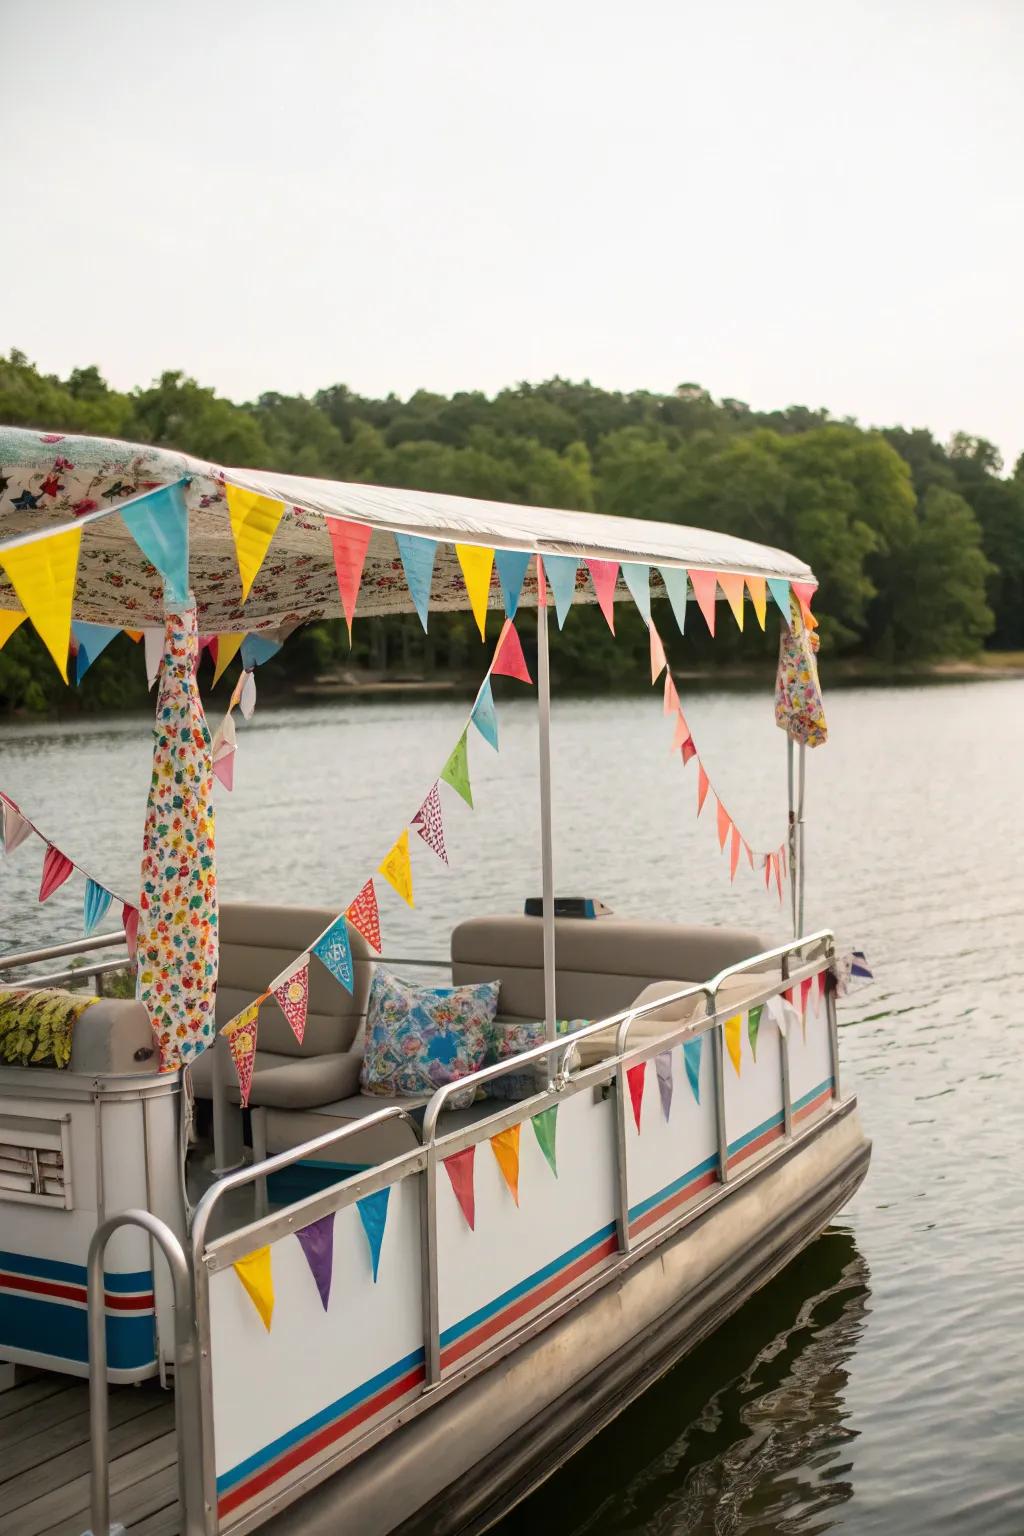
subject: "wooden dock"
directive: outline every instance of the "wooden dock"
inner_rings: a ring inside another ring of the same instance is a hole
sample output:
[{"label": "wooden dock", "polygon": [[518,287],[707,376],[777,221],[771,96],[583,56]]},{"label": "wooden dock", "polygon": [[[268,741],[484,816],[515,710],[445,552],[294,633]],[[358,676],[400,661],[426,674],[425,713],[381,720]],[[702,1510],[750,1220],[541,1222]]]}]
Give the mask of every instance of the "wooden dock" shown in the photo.
[{"label": "wooden dock", "polygon": [[[0,1536],[82,1536],[90,1527],[90,1481],[88,1388],[85,1382],[45,1372],[0,1393]],[[174,1396],[150,1381],[140,1385],[109,1389],[111,1517],[137,1536],[179,1536]]]}]

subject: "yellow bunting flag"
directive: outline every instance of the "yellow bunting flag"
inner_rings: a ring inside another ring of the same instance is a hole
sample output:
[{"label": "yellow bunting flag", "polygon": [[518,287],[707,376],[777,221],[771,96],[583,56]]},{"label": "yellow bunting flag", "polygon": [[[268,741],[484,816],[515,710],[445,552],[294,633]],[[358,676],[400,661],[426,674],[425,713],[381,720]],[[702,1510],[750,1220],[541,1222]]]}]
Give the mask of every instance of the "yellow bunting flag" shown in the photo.
[{"label": "yellow bunting flag", "polygon": [[0,561],[23,607],[54,660],[63,679],[67,682],[67,664],[70,642],[72,609],[82,528],[76,527],[49,537],[44,537],[27,544],[0,552]]},{"label": "yellow bunting flag", "polygon": [[256,1309],[266,1329],[270,1333],[275,1300],[271,1267],[271,1254],[269,1246],[264,1246],[234,1262],[233,1267]]},{"label": "yellow bunting flag", "polygon": [[742,575],[726,573],[718,573],[718,583],[726,598],[740,630],[744,629],[744,579]]},{"label": "yellow bunting flag", "polygon": [[396,892],[407,902],[410,907],[414,907],[413,888],[408,829],[406,827],[379,867],[379,871],[388,881]]},{"label": "yellow bunting flag", "polygon": [[227,484],[225,490],[241,580],[241,594],[243,603],[247,598],[284,512],[284,502]]},{"label": "yellow bunting flag", "polygon": [[724,1033],[727,1050],[738,1077],[741,1071],[741,1038],[743,1017],[740,1013],[726,1019],[724,1023]]},{"label": "yellow bunting flag", "polygon": [[765,631],[766,623],[767,599],[766,581],[764,577],[747,576],[745,580],[760,628]]},{"label": "yellow bunting flag", "polygon": [[519,1202],[518,1190],[519,1174],[519,1149],[521,1125],[517,1124],[490,1138],[490,1145],[506,1183],[517,1206]]},{"label": "yellow bunting flag", "polygon": [[456,544],[455,549],[462,570],[471,607],[482,638],[485,638],[485,628],[494,556],[493,549],[477,546]]},{"label": "yellow bunting flag", "polygon": [[12,610],[0,610],[0,650],[5,645],[7,641],[25,619],[27,615],[22,611]]},{"label": "yellow bunting flag", "polygon": [[217,642],[216,662],[213,681],[215,685],[238,652],[245,638],[245,632],[239,633],[228,633],[218,634],[216,638]]}]

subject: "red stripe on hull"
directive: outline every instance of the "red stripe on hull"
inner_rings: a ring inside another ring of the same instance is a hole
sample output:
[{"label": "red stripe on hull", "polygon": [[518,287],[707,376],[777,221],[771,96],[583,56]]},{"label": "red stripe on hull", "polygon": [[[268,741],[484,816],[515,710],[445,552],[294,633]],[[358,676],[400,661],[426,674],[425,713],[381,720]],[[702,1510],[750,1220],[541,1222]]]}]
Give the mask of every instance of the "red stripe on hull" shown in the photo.
[{"label": "red stripe on hull", "polygon": [[[87,1305],[87,1292],[86,1287],[68,1283],[42,1280],[32,1277],[0,1272],[0,1289],[23,1292],[41,1296],[56,1301],[68,1301]],[[106,1293],[105,1302],[107,1311],[153,1311],[154,1297],[152,1293],[133,1295]]]},{"label": "red stripe on hull", "polygon": [[730,1169],[743,1161],[761,1149],[782,1137],[784,1128],[781,1124],[767,1130],[729,1158]]},{"label": "red stripe on hull", "polygon": [[644,1231],[684,1204],[694,1196],[718,1181],[718,1176],[716,1170],[710,1170],[666,1200],[645,1213],[630,1224],[630,1235]]}]

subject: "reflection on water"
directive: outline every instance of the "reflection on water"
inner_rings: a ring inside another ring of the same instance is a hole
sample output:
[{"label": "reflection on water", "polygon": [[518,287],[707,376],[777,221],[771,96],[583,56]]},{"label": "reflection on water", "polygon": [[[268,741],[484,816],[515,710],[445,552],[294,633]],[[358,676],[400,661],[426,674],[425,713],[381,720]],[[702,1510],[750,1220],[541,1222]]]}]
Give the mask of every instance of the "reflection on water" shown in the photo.
[{"label": "reflection on water", "polygon": [[506,1536],[556,1530],[563,1536],[680,1536],[701,1531],[719,1536],[770,1531],[781,1536],[807,1536],[830,1529],[837,1509],[852,1497],[850,1443],[857,1432],[848,1424],[847,1369],[868,1317],[868,1270],[851,1233],[836,1227],[805,1252],[715,1334],[652,1387],[498,1528]]}]

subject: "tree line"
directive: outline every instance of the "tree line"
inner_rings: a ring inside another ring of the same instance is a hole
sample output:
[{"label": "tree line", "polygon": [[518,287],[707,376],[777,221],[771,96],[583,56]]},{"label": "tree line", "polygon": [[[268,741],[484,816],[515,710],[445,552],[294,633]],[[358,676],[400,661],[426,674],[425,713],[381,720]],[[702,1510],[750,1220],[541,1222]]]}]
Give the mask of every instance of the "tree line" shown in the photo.
[{"label": "tree line", "polygon": [[[367,398],[338,383],[307,397],[266,394],[253,403],[235,404],[180,373],[166,372],[151,386],[124,393],[110,388],[95,366],[72,370],[66,379],[44,374],[16,350],[0,362],[0,422],[120,438],[179,449],[222,464],[694,524],[792,550],[810,563],[821,581],[817,601],[823,657],[858,657],[881,664],[910,665],[992,649],[1024,649],[1024,455],[1009,474],[992,443],[962,433],[941,445],[926,428],[870,430],[802,406],[764,413],[687,383],[668,394],[611,391],[559,378],[500,391]],[[357,627],[353,651],[341,623],[315,624],[293,637],[260,678],[281,688],[337,665],[405,672],[479,670],[479,644],[468,615],[436,615],[425,637],[414,615]],[[624,612],[613,640],[594,607],[574,611],[554,651],[556,674],[563,683],[628,685],[642,681],[646,639],[638,615]],[[45,709],[68,702],[61,683],[27,625],[0,652],[0,706]],[[79,703],[95,709],[143,702],[142,664],[126,665],[128,641],[119,639],[89,671]],[[729,619],[712,646],[718,663],[772,654],[761,635],[740,634]],[[674,661],[699,668],[710,659],[712,643],[693,622],[684,642],[673,641]]]}]

